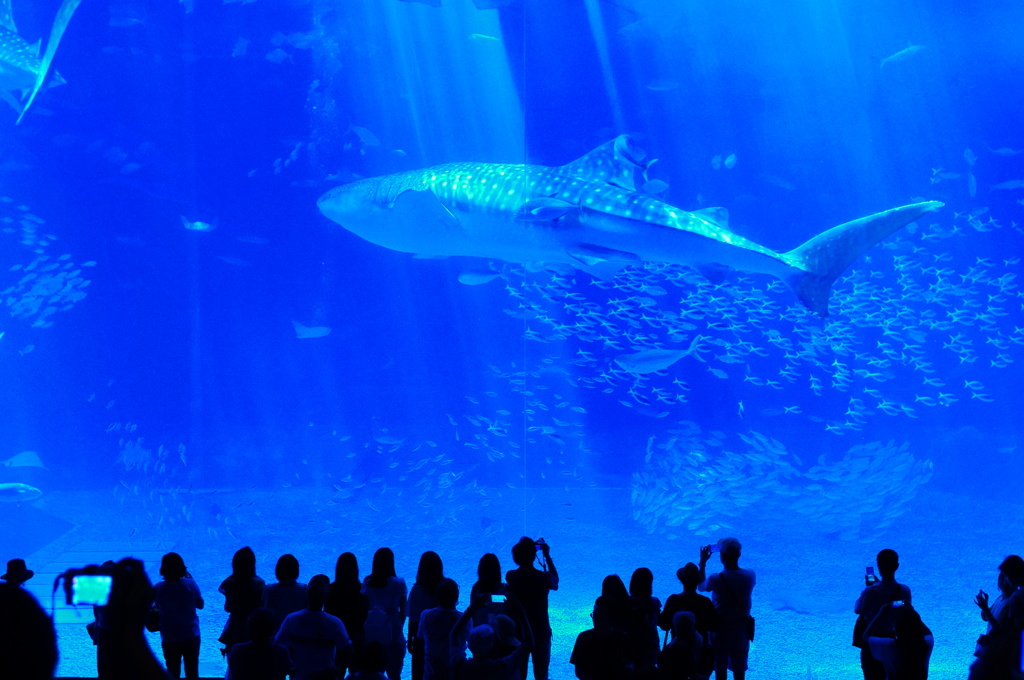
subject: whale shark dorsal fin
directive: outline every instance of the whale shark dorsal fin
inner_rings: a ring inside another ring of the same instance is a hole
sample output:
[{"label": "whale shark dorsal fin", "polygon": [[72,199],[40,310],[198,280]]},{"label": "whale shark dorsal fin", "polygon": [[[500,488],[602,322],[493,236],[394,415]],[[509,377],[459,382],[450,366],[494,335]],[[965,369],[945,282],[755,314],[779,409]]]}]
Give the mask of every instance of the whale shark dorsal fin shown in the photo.
[{"label": "whale shark dorsal fin", "polygon": [[11,0],[0,0],[0,27],[4,28],[14,33],[18,33],[13,19]]},{"label": "whale shark dorsal fin", "polygon": [[727,209],[723,207],[709,207],[693,211],[693,214],[700,216],[724,228],[728,228],[729,215]]},{"label": "whale shark dorsal fin", "polygon": [[29,48],[33,54],[37,57],[39,56],[41,47],[41,39],[37,39],[37,41],[29,46]]},{"label": "whale shark dorsal fin", "polygon": [[614,139],[594,149],[583,156],[559,168],[562,172],[576,176],[589,181],[602,180],[608,183],[635,192],[634,173],[636,169],[645,169],[644,160],[646,156],[645,152],[634,144],[629,135],[620,135]]}]

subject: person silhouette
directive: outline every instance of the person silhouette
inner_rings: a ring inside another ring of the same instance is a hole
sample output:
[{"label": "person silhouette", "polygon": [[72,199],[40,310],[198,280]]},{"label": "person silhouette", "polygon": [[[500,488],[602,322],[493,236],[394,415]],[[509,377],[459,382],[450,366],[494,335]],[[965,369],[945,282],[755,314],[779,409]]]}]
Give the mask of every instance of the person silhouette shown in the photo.
[{"label": "person silhouette", "polygon": [[669,596],[659,617],[659,627],[675,636],[674,618],[677,613],[683,611],[691,612],[694,616],[696,632],[700,635],[703,641],[703,647],[697,670],[698,675],[710,676],[714,669],[714,656],[710,641],[712,632],[717,630],[718,622],[717,612],[711,600],[697,592],[697,588],[703,580],[699,567],[691,561],[676,571],[676,575],[683,587],[683,592]]},{"label": "person silhouette", "polygon": [[727,680],[728,670],[732,670],[735,680],[744,680],[747,667],[749,644],[753,636],[751,609],[751,595],[756,582],[756,576],[752,570],[740,568],[738,564],[741,554],[741,543],[735,538],[729,537],[718,540],[717,546],[724,570],[706,577],[706,564],[712,553],[712,545],[701,547],[699,567],[703,582],[698,588],[712,593],[712,600],[718,616],[718,628],[712,635],[712,646],[714,651],[716,680]]},{"label": "person silhouette", "polygon": [[364,645],[356,651],[351,663],[352,671],[347,680],[387,680],[386,669],[387,662],[383,648],[378,642],[371,642]]},{"label": "person silhouette", "polygon": [[653,596],[653,573],[647,567],[640,567],[633,572],[629,585],[629,595],[634,604],[633,608],[634,614],[633,628],[630,632],[634,653],[634,670],[637,676],[649,676],[654,673],[660,648],[660,643],[657,622],[662,608],[660,600]]},{"label": "person silhouette", "polygon": [[[529,619],[516,600],[509,600],[510,609],[516,616],[523,633],[523,642],[501,657],[495,657],[497,636],[493,627],[486,623],[469,629],[469,625],[483,607],[487,606],[488,598],[480,596],[467,607],[451,630],[449,645],[451,656],[451,676],[453,680],[513,680],[519,677],[534,643],[534,639]],[[473,655],[467,659],[466,648]]]},{"label": "person silhouette", "polygon": [[29,580],[34,577],[34,571],[28,569],[25,560],[20,558],[15,558],[8,561],[6,572],[0,576],[0,580],[4,580],[7,583],[16,586],[20,586]]},{"label": "person silhouette", "polygon": [[285,554],[278,559],[275,569],[275,575],[278,582],[273,584],[268,584],[264,589],[262,599],[262,606],[271,611],[274,615],[277,628],[288,614],[304,609],[307,604],[306,585],[298,582],[300,567],[298,560],[292,554]]},{"label": "person silhouette", "polygon": [[[876,563],[881,580],[865,587],[855,604],[854,611],[858,616],[854,629],[853,645],[860,648],[860,660],[864,680],[886,680],[886,669],[882,662],[873,657],[870,646],[864,642],[864,632],[869,624],[873,622],[884,605],[898,601],[911,606],[911,591],[908,586],[896,582],[895,575],[899,567],[899,557],[895,550],[883,549],[876,555]],[[895,621],[892,610],[887,610],[887,616],[875,623],[875,637],[893,637]]]},{"label": "person silhouette", "polygon": [[451,680],[451,671],[450,633],[462,614],[456,608],[459,597],[459,587],[453,579],[443,578],[438,584],[435,591],[439,606],[422,611],[417,633],[424,658],[423,680]]},{"label": "person silhouette", "polygon": [[[21,582],[4,578],[6,582],[0,585],[0,677],[23,680],[40,680],[52,678],[56,667],[58,656],[56,635],[52,621],[36,600],[32,594],[20,587]],[[11,574],[11,566],[9,562],[7,574]]]},{"label": "person silhouette", "polygon": [[235,644],[228,656],[228,673],[225,680],[285,680],[285,676],[290,672],[293,666],[288,648],[284,645],[274,642],[273,638],[277,630],[274,613],[264,608],[257,608],[250,616],[247,622],[251,641]]},{"label": "person silhouette", "polygon": [[882,604],[873,620],[868,623],[863,636],[865,644],[871,651],[872,658],[883,665],[887,680],[927,680],[929,661],[934,642],[931,632],[921,619],[920,614],[910,605],[898,600]]},{"label": "person silhouette", "polygon": [[400,680],[406,649],[406,643],[403,632],[403,626],[407,611],[407,588],[405,580],[396,575],[394,564],[394,553],[390,548],[382,547],[375,552],[370,575],[363,582],[363,593],[367,598],[369,608],[364,629],[365,642],[378,642],[383,648],[387,664],[386,672],[389,680]]},{"label": "person silhouette", "polygon": [[[512,557],[518,568],[508,571],[506,577],[508,592],[519,604],[531,629],[532,644],[521,656],[520,675],[522,680],[526,680],[528,658],[533,657],[533,673],[535,680],[548,680],[552,637],[548,608],[548,593],[559,588],[559,576],[550,554],[550,546],[541,538],[536,541],[524,536],[512,547]],[[542,555],[542,569],[538,569],[533,565],[539,550]],[[487,638],[486,631],[479,634],[481,640]],[[491,644],[493,647],[493,630],[491,630]]]},{"label": "person silhouette", "polygon": [[164,580],[154,585],[154,604],[159,612],[159,630],[164,658],[168,672],[174,678],[179,678],[184,661],[185,677],[189,680],[199,679],[198,664],[201,640],[199,622],[196,610],[204,607],[204,602],[198,586],[189,573],[181,556],[176,552],[164,554],[161,562],[160,573]]},{"label": "person silhouette", "polygon": [[659,654],[658,667],[663,680],[691,680],[706,679],[709,675],[706,668],[702,666],[702,659],[706,645],[704,639],[696,630],[696,617],[691,611],[679,610],[673,615],[672,640]]},{"label": "person silhouette", "polygon": [[252,549],[247,546],[237,550],[232,559],[232,574],[221,583],[219,590],[225,597],[224,607],[229,616],[219,640],[223,645],[222,654],[226,656],[235,643],[249,641],[248,619],[252,612],[261,605],[265,581],[256,575],[256,557]]},{"label": "person silhouette", "polygon": [[980,650],[978,657],[970,667],[969,680],[988,680],[1020,677],[1021,659],[1021,632],[1024,628],[1024,559],[1016,555],[1009,555],[999,566],[1001,581],[1005,581],[1006,589],[1009,593],[996,614],[994,605],[989,604],[987,592],[979,591],[974,603],[981,609],[983,618],[990,623],[990,631],[979,640]]},{"label": "person silhouette", "polygon": [[[360,657],[359,651],[364,643],[364,628],[369,606],[367,598],[362,591],[362,583],[359,578],[359,568],[356,556],[350,552],[344,552],[336,559],[335,578],[331,585],[324,611],[341,619],[353,644],[353,662]],[[346,669],[339,667],[339,676],[343,675]]]},{"label": "person silhouette", "polygon": [[602,605],[596,604],[591,615],[593,623],[593,627],[578,634],[569,661],[574,667],[575,676],[580,680],[628,680],[633,677],[632,644],[627,633],[616,625],[614,618],[615,608],[607,603]]},{"label": "person silhouette", "polygon": [[499,558],[494,553],[486,553],[479,560],[477,570],[477,581],[473,584],[470,594],[470,602],[476,601],[479,597],[484,597],[487,603],[476,612],[472,623],[474,626],[489,623],[491,618],[498,615],[507,615],[508,609],[505,600],[508,593],[507,585],[503,581]]},{"label": "person silhouette", "polygon": [[313,680],[320,677],[336,677],[338,667],[346,667],[351,651],[351,643],[342,620],[323,611],[330,589],[330,578],[319,573],[311,579],[307,587],[308,604],[306,608],[286,616],[275,637],[275,642],[288,646],[294,665],[293,680]]},{"label": "person silhouette", "polygon": [[435,551],[426,551],[421,556],[418,567],[416,581],[410,590],[408,600],[408,647],[411,658],[411,680],[423,680],[424,672],[424,657],[423,640],[418,635],[418,628],[423,611],[437,607],[439,602],[435,591],[439,583],[445,578],[442,560]]}]

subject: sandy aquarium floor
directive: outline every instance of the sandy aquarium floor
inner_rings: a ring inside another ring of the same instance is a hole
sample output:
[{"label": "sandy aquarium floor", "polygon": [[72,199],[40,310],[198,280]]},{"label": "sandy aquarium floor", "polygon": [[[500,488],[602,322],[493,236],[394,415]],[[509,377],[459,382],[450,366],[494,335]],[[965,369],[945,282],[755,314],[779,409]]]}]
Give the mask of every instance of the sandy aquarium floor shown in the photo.
[{"label": "sandy aquarium floor", "polygon": [[[201,673],[205,676],[223,675],[225,668],[216,642],[226,618],[217,586],[229,572],[232,552],[245,544],[255,548],[260,575],[272,583],[275,559],[287,551],[299,557],[302,581],[318,573],[332,574],[336,556],[345,550],[356,553],[363,574],[368,573],[373,551],[384,544],[396,550],[398,572],[412,585],[419,553],[432,548],[443,557],[447,573],[462,585],[464,606],[480,554],[495,551],[506,570],[512,566],[509,548],[522,534],[547,538],[563,585],[549,598],[554,637],[552,680],[574,678],[568,659],[576,634],[589,626],[589,615],[605,574],[618,573],[627,583],[634,568],[647,565],[655,573],[655,594],[663,600],[679,588],[673,572],[687,561],[696,561],[701,538],[671,540],[643,532],[631,517],[629,489],[550,490],[505,490],[488,494],[489,501],[466,499],[454,506],[411,509],[390,496],[338,499],[334,491],[290,488],[273,491],[211,489],[195,492],[205,497],[186,521],[171,527],[152,506],[120,502],[105,493],[50,494],[40,509],[78,525],[74,530],[28,558],[31,568],[60,565],[61,555],[72,555],[76,545],[107,546],[115,559],[128,554],[145,554],[151,578],[157,578],[157,553],[173,550],[182,554],[208,602],[200,617],[202,629]],[[930,678],[941,680],[965,677],[976,636],[984,629],[972,600],[979,587],[994,593],[996,566],[1006,554],[1024,549],[1011,540],[1024,534],[1022,507],[987,503],[982,511],[975,500],[927,490],[915,501],[913,510],[893,524],[883,540],[869,544],[845,542],[815,534],[779,534],[768,516],[731,531],[745,544],[742,565],[757,571],[754,605],[758,634],[750,655],[750,678],[822,678],[855,680],[860,677],[857,650],[850,646],[853,603],[859,592],[865,567],[881,547],[894,547],[902,557],[898,580],[912,586],[915,605],[936,636]],[[59,624],[60,675],[95,675],[95,655],[81,622]],[[170,499],[163,500],[164,518],[170,515]],[[159,654],[158,635],[150,641]]]}]

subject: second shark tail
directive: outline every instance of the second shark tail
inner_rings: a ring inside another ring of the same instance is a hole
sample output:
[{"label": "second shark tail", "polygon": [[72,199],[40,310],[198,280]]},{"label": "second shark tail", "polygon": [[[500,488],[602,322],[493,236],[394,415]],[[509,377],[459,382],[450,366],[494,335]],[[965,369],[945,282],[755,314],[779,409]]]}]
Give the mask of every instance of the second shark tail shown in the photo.
[{"label": "second shark tail", "polygon": [[877,243],[928,212],[937,210],[944,205],[938,201],[928,201],[895,208],[842,224],[819,234],[789,252],[782,254],[782,258],[802,272],[794,275],[788,282],[808,309],[822,317],[828,316],[828,303],[833,283],[847,268],[855,260]]}]

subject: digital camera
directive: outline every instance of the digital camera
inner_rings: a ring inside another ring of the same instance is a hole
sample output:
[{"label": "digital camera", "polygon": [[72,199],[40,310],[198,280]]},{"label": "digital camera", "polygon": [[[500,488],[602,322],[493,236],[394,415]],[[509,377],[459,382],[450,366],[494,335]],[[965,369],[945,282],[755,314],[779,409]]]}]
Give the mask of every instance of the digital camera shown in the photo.
[{"label": "digital camera", "polygon": [[116,569],[112,566],[89,565],[78,569],[70,569],[59,575],[57,579],[63,579],[67,604],[75,606],[84,605],[104,606],[108,604],[111,590],[113,586]]}]

